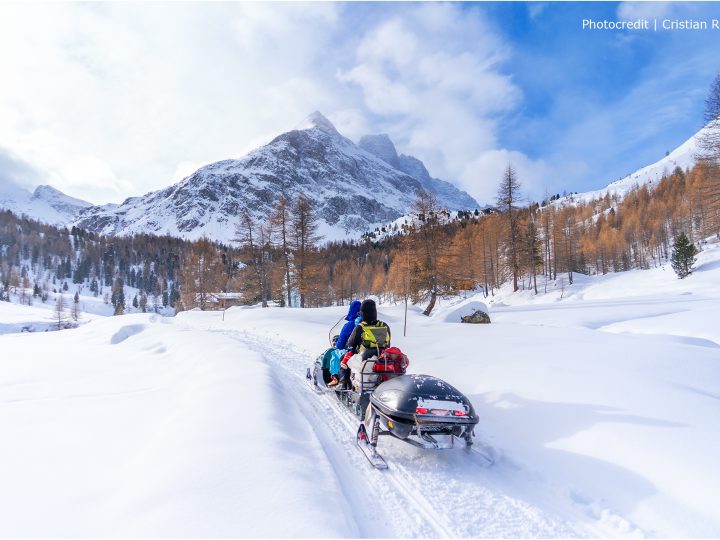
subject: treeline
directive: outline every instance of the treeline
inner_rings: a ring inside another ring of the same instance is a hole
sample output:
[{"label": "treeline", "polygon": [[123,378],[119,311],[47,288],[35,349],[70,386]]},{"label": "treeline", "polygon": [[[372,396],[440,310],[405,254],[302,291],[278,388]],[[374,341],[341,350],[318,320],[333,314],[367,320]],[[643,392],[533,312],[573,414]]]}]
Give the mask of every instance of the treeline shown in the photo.
[{"label": "treeline", "polygon": [[[571,285],[575,273],[596,274],[654,267],[668,262],[675,237],[684,231],[692,243],[720,232],[720,173],[718,167],[702,162],[687,172],[678,168],[653,187],[641,186],[621,198],[609,195],[587,202],[561,198],[521,206],[521,184],[510,166],[498,188],[496,211],[451,213],[441,208],[432,196],[421,192],[408,218],[390,235],[379,240],[341,241],[320,245],[317,217],[307,198],[279,200],[272,215],[253,217],[248,211],[239,215],[235,248],[203,239],[193,242],[165,236],[106,237],[75,228],[66,230],[0,211],[0,299],[16,291],[46,300],[49,290],[68,290],[68,282],[94,296],[105,296],[119,314],[128,306],[162,305],[180,309],[216,309],[221,294],[236,293],[242,303],[299,307],[313,307],[347,303],[353,299],[373,295],[383,302],[426,302],[426,313],[430,314],[438,297],[465,291],[481,291],[490,296],[507,282],[516,290],[545,290],[548,284]],[[138,288],[138,297],[126,298],[125,287]]]},{"label": "treeline", "polygon": [[46,301],[50,291],[65,292],[72,288],[71,294],[81,290],[86,294],[105,297],[120,312],[124,311],[125,301],[123,290],[125,286],[136,287],[142,299],[152,298],[156,305],[173,306],[179,298],[178,275],[184,260],[193,247],[191,242],[168,236],[135,235],[131,237],[107,237],[73,227],[69,229],[49,225],[24,217],[19,217],[8,211],[0,211],[0,299],[9,299],[10,293],[18,293],[22,300],[30,293],[31,297]]},{"label": "treeline", "polygon": [[[431,312],[438,296],[454,294],[466,290],[480,290],[490,296],[505,283],[512,283],[513,290],[530,289],[537,293],[551,283],[572,284],[574,273],[597,274],[655,267],[668,262],[675,237],[684,231],[693,242],[720,232],[720,178],[717,167],[702,163],[688,171],[677,169],[654,186],[640,186],[623,197],[609,195],[585,202],[563,197],[521,207],[521,185],[512,168],[508,168],[498,190],[498,210],[493,212],[461,212],[454,216],[442,209],[430,194],[420,194],[412,213],[395,234],[377,241],[333,242],[319,248],[310,243],[305,246],[302,275],[297,266],[298,240],[285,252],[269,219],[265,233],[259,230],[261,223],[245,224],[246,234],[240,240],[241,248],[237,255],[244,265],[234,282],[237,290],[242,290],[248,303],[274,300],[281,305],[293,305],[292,296],[302,290],[304,306],[344,304],[355,298],[373,295],[384,301],[427,302],[426,314]],[[293,229],[289,235],[294,238],[298,233]]]}]

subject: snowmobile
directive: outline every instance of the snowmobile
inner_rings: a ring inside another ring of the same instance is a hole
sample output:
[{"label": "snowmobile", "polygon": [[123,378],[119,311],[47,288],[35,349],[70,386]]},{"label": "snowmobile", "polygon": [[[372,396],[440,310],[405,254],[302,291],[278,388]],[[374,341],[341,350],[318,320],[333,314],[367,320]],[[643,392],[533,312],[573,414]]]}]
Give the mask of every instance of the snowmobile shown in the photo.
[{"label": "snowmobile", "polygon": [[468,448],[472,446],[475,426],[478,422],[478,418],[470,401],[454,387],[438,378],[427,375],[405,373],[406,366],[396,361],[391,361],[383,354],[378,355],[373,351],[365,351],[361,369],[352,373],[349,384],[327,387],[331,379],[328,361],[328,350],[316,359],[313,367],[307,369],[306,380],[317,393],[332,392],[358,416],[361,421],[356,436],[357,445],[373,466],[379,469],[387,469],[387,464],[377,451],[379,436],[390,436],[418,447],[428,449],[441,449],[452,448],[456,439],[462,439]]}]

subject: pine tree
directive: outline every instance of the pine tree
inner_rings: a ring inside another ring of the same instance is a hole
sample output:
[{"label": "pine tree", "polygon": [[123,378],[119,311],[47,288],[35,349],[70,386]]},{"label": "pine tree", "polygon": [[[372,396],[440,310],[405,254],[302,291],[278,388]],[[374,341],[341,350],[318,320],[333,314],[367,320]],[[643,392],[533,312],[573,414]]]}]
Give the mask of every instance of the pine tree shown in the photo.
[{"label": "pine tree", "polygon": [[114,307],[114,315],[120,315],[124,314],[125,305],[124,284],[123,280],[120,278],[116,278],[113,286],[112,291],[111,302]]},{"label": "pine tree", "polygon": [[287,300],[287,307],[291,307],[292,301],[291,267],[290,258],[291,253],[290,246],[290,229],[292,221],[291,203],[283,194],[279,199],[274,209],[271,220],[279,240],[279,245],[282,254],[283,270],[283,287]]},{"label": "pine tree", "polygon": [[261,301],[263,307],[268,307],[268,301],[271,297],[272,283],[272,225],[266,221],[256,220],[245,208],[240,214],[240,220],[236,229],[235,241],[241,245],[243,260],[246,266],[245,275],[250,274],[250,279],[247,280],[246,287],[250,296]]},{"label": "pine tree", "polygon": [[520,199],[520,184],[515,171],[510,164],[508,165],[498,189],[497,198],[498,207],[504,213],[508,228],[507,232],[508,234],[508,256],[510,269],[513,277],[513,292],[518,290],[518,279],[520,271],[519,262],[521,249],[521,243],[519,225],[519,209],[517,205]]},{"label": "pine tree", "polygon": [[79,293],[77,290],[74,296],[73,305],[71,309],[71,315],[72,319],[76,322],[80,319],[79,298]]},{"label": "pine tree", "polygon": [[317,234],[318,224],[318,217],[311,201],[301,193],[294,204],[292,230],[294,243],[293,256],[294,265],[296,273],[295,278],[300,299],[300,307],[306,307],[306,300],[317,284],[316,251],[316,244],[322,237]]},{"label": "pine tree", "polygon": [[686,278],[692,271],[692,267],[696,261],[695,257],[697,250],[694,244],[690,243],[684,231],[677,236],[675,240],[671,257],[671,263],[672,267],[680,279]]},{"label": "pine tree", "polygon": [[414,256],[412,260],[410,286],[411,295],[419,299],[430,299],[423,313],[424,315],[429,316],[434,308],[438,295],[444,292],[445,281],[441,275],[442,265],[440,259],[442,255],[446,255],[439,229],[443,223],[438,199],[433,195],[421,190],[412,206],[412,211],[417,220],[417,224],[411,226],[410,242]]},{"label": "pine tree", "polygon": [[701,234],[716,233],[720,238],[720,73],[718,73],[712,82],[706,103],[704,115],[705,129],[697,136],[697,143],[698,149],[695,156],[702,164],[697,168],[701,169],[703,178],[697,187],[697,193],[700,203],[700,212]]},{"label": "pine tree", "polygon": [[704,115],[705,129],[697,139],[698,145],[698,149],[697,158],[715,165],[720,164],[720,73],[718,73],[711,84],[710,91],[706,103]]},{"label": "pine tree", "polygon": [[[198,306],[202,311],[212,308],[213,294],[222,291],[225,279],[223,273],[222,260],[215,245],[205,236],[194,242],[190,252],[184,262],[180,271],[182,303],[182,309],[192,309]],[[172,296],[177,296],[177,290]]]},{"label": "pine tree", "polygon": [[538,295],[537,284],[537,269],[542,266],[543,261],[542,252],[542,245],[537,227],[533,220],[529,220],[526,227],[524,240],[525,244],[524,248],[526,263],[531,273],[534,293]]},{"label": "pine tree", "polygon": [[57,298],[55,306],[53,313],[53,319],[56,323],[58,328],[59,329],[63,328],[67,322],[67,317],[65,299],[61,293]]}]

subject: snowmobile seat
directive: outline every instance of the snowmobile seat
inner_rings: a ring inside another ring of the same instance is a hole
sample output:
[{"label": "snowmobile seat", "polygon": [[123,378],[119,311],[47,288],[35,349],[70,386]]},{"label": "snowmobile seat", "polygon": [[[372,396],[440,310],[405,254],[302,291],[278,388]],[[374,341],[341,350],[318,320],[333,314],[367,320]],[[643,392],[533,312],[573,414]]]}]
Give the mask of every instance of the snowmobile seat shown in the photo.
[{"label": "snowmobile seat", "polygon": [[358,391],[363,392],[373,389],[377,384],[378,375],[373,369],[377,358],[377,354],[371,354],[369,358],[365,358],[365,353],[353,355],[348,363],[351,373],[351,379],[352,387]]}]

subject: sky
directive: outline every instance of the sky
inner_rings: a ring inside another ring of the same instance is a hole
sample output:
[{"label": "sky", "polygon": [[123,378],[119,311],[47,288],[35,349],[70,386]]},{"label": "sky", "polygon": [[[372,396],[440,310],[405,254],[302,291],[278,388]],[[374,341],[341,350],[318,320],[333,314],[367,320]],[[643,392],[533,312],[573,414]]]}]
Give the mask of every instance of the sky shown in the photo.
[{"label": "sky", "polygon": [[493,201],[503,169],[510,163],[517,170],[526,200],[539,200],[546,194],[597,189],[659,159],[693,135],[702,125],[704,101],[713,78],[720,69],[720,30],[583,30],[582,20],[720,20],[720,3],[512,3],[333,3],[199,3],[192,2],[0,3],[0,182],[11,182],[30,189],[43,183],[95,204],[117,202],[171,185],[205,164],[242,155],[301,123],[312,112],[319,109],[344,135],[355,141],[367,133],[388,133],[400,151],[422,159],[432,175],[453,182],[483,203]]}]

